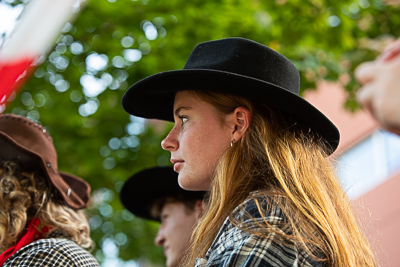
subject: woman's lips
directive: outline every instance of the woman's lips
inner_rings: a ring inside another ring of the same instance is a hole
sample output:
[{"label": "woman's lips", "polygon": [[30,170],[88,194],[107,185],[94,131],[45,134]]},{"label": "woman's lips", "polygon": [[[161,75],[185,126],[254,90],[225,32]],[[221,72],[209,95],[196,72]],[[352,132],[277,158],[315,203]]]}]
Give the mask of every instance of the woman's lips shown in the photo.
[{"label": "woman's lips", "polygon": [[174,171],[179,173],[179,172],[182,167],[184,162],[182,161],[178,161],[176,162],[175,162],[173,167]]},{"label": "woman's lips", "polygon": [[171,162],[174,166],[173,168],[175,172],[179,172],[182,167],[182,166],[184,162],[183,160],[182,160],[171,158],[170,162],[171,160]]}]

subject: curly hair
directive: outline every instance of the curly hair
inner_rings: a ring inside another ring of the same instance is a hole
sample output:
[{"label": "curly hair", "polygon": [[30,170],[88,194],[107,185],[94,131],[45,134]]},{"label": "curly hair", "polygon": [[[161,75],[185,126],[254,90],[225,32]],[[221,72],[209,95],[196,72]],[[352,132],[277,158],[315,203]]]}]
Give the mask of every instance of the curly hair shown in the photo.
[{"label": "curly hair", "polygon": [[94,244],[90,237],[90,230],[87,218],[82,210],[75,210],[66,205],[48,180],[38,171],[28,172],[23,171],[17,162],[11,161],[4,161],[0,159],[0,254],[17,243],[26,229],[28,224],[32,218],[39,218],[42,224],[51,228],[50,233],[57,231],[61,235],[72,240],[82,247],[88,249],[92,249]]}]

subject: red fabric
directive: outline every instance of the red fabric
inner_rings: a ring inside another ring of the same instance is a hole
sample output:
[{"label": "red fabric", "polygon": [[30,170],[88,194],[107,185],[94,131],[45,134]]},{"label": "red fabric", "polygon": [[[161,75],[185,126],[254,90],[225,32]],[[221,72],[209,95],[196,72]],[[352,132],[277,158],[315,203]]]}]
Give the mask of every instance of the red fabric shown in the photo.
[{"label": "red fabric", "polygon": [[15,62],[2,62],[0,59],[0,104],[4,103],[6,99],[10,96],[12,92],[16,90],[20,86],[22,85],[28,75],[26,74],[30,74],[31,69],[30,67],[34,60],[33,58],[25,58]]},{"label": "red fabric", "polygon": [[10,257],[16,252],[20,249],[29,244],[39,239],[43,238],[45,234],[49,232],[50,228],[46,226],[44,226],[44,227],[40,225],[40,219],[36,218],[33,218],[30,222],[28,226],[28,229],[18,242],[18,243],[11,247],[5,251],[0,255],[0,266]]}]

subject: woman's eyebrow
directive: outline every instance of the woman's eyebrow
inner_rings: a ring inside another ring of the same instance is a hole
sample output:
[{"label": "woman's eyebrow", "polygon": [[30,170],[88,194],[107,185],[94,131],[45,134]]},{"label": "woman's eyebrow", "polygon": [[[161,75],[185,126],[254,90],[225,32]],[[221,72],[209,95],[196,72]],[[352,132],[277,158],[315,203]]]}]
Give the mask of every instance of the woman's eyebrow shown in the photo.
[{"label": "woman's eyebrow", "polygon": [[178,117],[178,113],[179,114],[181,110],[190,110],[193,108],[189,107],[180,107],[176,109],[174,113],[176,117],[177,115]]}]

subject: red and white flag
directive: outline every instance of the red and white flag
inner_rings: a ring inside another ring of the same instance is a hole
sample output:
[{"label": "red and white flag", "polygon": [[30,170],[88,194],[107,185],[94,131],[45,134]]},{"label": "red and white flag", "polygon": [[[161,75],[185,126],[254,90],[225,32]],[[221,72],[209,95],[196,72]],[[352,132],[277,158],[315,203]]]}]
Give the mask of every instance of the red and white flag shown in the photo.
[{"label": "red and white flag", "polygon": [[32,64],[53,45],[60,32],[67,22],[72,19],[73,15],[78,13],[81,7],[83,0],[31,0],[24,9],[16,26],[10,35],[4,42],[0,50],[0,113],[6,101],[11,94],[22,85],[32,70]]}]

